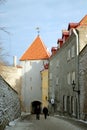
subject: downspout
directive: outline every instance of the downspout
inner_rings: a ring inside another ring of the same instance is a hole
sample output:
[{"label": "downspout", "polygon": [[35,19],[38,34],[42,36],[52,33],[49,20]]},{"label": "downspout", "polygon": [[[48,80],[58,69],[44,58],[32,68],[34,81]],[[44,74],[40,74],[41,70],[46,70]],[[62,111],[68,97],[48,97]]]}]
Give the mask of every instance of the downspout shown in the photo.
[{"label": "downspout", "polygon": [[[77,61],[76,64],[77,78],[76,87],[77,85],[78,90],[80,90],[79,85],[79,41],[78,34],[74,28],[73,31],[76,37],[76,57]],[[80,117],[80,94],[78,92],[78,120]]]}]

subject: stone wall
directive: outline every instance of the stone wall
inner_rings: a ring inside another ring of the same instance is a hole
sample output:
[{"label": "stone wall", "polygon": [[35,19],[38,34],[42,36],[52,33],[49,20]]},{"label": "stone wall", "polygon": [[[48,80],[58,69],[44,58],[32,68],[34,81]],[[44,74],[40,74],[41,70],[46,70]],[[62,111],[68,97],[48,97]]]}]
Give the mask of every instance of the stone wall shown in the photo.
[{"label": "stone wall", "polygon": [[20,103],[19,99],[18,94],[15,90],[11,88],[9,84],[0,76],[0,130],[3,130],[6,125],[11,121],[19,117],[21,113],[20,108]]},{"label": "stone wall", "polygon": [[1,71],[0,69],[0,74],[11,87],[18,92],[19,97],[21,97],[21,82],[22,72],[22,68],[21,67],[7,66],[2,65],[2,67],[0,64]]},{"label": "stone wall", "polygon": [[21,110],[23,105],[22,104],[21,88],[22,84],[22,67],[20,66],[10,66],[0,65],[0,74],[11,87],[17,92],[21,102]]}]

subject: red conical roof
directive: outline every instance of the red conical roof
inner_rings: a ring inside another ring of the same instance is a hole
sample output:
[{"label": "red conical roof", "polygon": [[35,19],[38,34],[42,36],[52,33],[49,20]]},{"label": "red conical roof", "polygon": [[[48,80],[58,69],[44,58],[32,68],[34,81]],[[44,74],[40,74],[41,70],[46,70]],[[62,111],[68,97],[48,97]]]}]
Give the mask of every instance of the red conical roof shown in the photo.
[{"label": "red conical roof", "polygon": [[40,37],[38,35],[36,38],[30,46],[22,56],[20,59],[20,61],[27,60],[35,60],[48,59],[50,56],[50,54],[47,49],[45,45],[42,41]]}]

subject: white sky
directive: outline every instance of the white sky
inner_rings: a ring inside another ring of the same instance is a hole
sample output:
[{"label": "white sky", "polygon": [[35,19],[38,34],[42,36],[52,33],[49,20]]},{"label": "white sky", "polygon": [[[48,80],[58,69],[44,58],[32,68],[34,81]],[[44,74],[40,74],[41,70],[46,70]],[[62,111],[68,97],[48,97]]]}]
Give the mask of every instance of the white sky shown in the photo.
[{"label": "white sky", "polygon": [[67,29],[69,23],[72,22],[79,22],[87,13],[87,0],[43,0],[6,0],[6,3],[0,5],[0,26],[5,27],[6,27],[6,30],[11,34],[7,34],[1,31],[0,32],[0,39],[6,52],[8,52],[9,56],[7,59],[12,65],[13,59],[13,55],[16,55],[18,58],[19,59],[30,45],[33,41],[36,38],[37,34],[36,28],[39,27],[40,29],[40,35],[42,39],[45,44],[49,49],[54,46],[57,46],[57,42],[58,38],[61,38],[62,33],[60,32],[64,29]]}]

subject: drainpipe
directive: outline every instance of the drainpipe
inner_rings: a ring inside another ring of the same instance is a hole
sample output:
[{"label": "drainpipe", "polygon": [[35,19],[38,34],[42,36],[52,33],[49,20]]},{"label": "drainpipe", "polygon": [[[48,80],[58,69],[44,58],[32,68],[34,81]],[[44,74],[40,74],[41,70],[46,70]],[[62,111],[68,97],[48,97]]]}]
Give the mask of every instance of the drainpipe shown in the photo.
[{"label": "drainpipe", "polygon": [[[77,78],[76,86],[78,87],[78,90],[80,90],[79,83],[79,41],[78,34],[74,28],[73,31],[76,37],[76,56],[77,60],[76,64]],[[80,117],[80,94],[78,92],[78,120]]]}]

